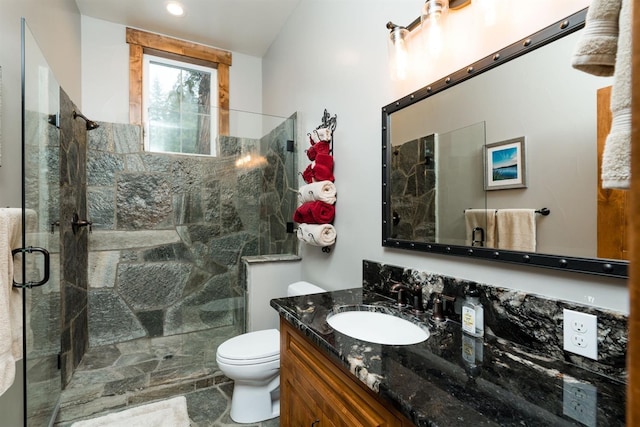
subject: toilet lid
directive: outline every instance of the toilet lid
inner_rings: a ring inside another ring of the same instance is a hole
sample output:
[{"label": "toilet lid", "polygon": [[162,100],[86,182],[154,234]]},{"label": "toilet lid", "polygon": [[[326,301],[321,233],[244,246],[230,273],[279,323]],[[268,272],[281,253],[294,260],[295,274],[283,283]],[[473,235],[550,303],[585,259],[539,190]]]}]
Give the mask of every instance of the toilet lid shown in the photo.
[{"label": "toilet lid", "polygon": [[247,333],[231,338],[220,345],[217,350],[217,356],[231,363],[242,364],[243,361],[261,363],[279,359],[280,351],[280,332],[276,329],[265,330]]}]

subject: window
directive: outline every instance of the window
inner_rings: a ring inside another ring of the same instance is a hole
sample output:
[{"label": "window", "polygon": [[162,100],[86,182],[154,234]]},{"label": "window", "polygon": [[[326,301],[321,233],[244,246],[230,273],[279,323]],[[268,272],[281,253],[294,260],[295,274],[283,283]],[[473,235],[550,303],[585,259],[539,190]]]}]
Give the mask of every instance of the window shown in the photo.
[{"label": "window", "polygon": [[143,55],[143,116],[145,149],[157,152],[170,152],[191,154],[216,155],[217,124],[217,70],[215,69],[149,55]]},{"label": "window", "polygon": [[[208,105],[212,131],[217,129],[217,135],[229,135],[229,70],[232,60],[231,52],[225,51],[194,43],[133,29],[126,28],[126,40],[130,47],[129,68],[129,74],[130,124],[143,124],[143,85],[144,65],[143,56],[149,55],[158,57],[157,61],[166,71],[172,67],[166,59],[181,62],[180,66],[172,65],[176,70],[186,70],[186,80],[189,80],[189,73],[199,73],[200,77],[191,76],[192,80],[205,78],[201,66],[207,69],[216,71],[210,75],[211,97],[215,97],[217,101]],[[190,108],[193,114],[193,105],[189,106],[185,105],[186,98],[180,101],[184,112]],[[200,110],[200,100],[195,103]],[[186,120],[184,124],[188,123],[187,116],[182,115]],[[214,81],[217,81],[217,91],[215,87]],[[200,114],[200,120],[206,115]],[[187,87],[192,83],[186,82]],[[149,92],[153,93],[153,86]],[[158,111],[152,111],[153,114],[158,113]],[[210,135],[216,136],[211,131]],[[214,110],[211,106],[217,106]],[[199,140],[194,137],[193,141]]]}]

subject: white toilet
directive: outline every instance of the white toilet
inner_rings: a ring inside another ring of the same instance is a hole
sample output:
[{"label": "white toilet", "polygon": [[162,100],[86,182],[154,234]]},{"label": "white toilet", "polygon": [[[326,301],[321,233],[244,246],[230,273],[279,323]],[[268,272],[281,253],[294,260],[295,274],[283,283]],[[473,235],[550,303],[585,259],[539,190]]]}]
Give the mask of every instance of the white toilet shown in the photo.
[{"label": "white toilet", "polygon": [[[216,359],[219,369],[229,378],[235,381],[231,407],[230,416],[236,423],[255,423],[280,416],[279,386],[280,356],[280,332],[276,329],[269,329],[260,331],[250,332],[231,338],[220,345],[217,350]],[[287,296],[297,296],[325,292],[325,290],[310,283],[302,281],[289,285],[287,289]]]}]

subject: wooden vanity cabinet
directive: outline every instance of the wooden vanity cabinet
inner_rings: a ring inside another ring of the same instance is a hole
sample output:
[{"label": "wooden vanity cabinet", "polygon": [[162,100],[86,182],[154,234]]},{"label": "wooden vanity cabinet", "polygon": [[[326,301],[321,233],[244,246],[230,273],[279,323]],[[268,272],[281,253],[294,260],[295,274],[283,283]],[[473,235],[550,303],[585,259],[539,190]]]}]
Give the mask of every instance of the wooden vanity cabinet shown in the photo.
[{"label": "wooden vanity cabinet", "polygon": [[323,354],[318,347],[286,321],[281,318],[281,368],[280,397],[281,403],[280,424],[284,427],[348,427],[397,426],[406,427],[414,425],[395,409],[383,403],[366,387]]}]

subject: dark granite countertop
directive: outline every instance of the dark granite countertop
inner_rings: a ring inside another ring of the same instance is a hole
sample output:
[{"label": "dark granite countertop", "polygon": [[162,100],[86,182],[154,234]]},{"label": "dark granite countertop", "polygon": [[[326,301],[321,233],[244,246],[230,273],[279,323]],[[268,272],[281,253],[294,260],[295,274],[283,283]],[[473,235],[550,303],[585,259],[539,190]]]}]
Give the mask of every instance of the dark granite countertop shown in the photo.
[{"label": "dark granite countertop", "polygon": [[615,380],[562,361],[532,355],[523,347],[490,335],[477,339],[464,335],[459,324],[452,321],[436,322],[430,319],[429,313],[416,317],[405,311],[402,316],[427,324],[432,335],[425,342],[404,346],[381,345],[357,340],[333,330],[326,322],[326,316],[336,305],[363,304],[376,306],[376,310],[396,311],[392,299],[358,288],[339,291],[271,300],[271,305],[285,319],[321,348],[332,359],[346,368],[358,379],[419,426],[544,426],[595,425],[620,426],[625,424],[625,384]]}]

